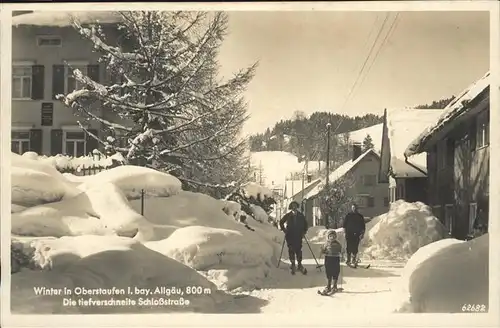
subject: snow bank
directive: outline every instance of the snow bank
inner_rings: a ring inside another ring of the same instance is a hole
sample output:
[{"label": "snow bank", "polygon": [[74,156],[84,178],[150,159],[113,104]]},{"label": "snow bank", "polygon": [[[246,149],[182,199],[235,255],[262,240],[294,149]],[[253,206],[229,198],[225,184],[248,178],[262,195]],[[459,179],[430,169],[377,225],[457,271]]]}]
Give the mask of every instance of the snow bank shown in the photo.
[{"label": "snow bank", "polygon": [[53,167],[29,158],[29,156],[25,157],[12,153],[11,160],[11,181],[12,203],[17,205],[26,206],[31,206],[58,201],[64,198],[76,196],[79,192],[75,186],[68,181]]},{"label": "snow bank", "polygon": [[11,213],[15,213],[20,212],[26,209],[27,207],[14,204],[11,204]]},{"label": "snow bank", "polygon": [[[13,274],[11,279],[12,289],[11,298],[12,312],[16,314],[83,314],[169,312],[212,312],[218,302],[222,301],[223,296],[216,290],[216,286],[194,270],[176,261],[151,250],[139,243],[124,237],[81,236],[77,237],[68,237],[36,243],[38,264],[51,270],[39,271],[25,271]],[[73,291],[72,299],[103,301],[108,300],[138,301],[148,299],[170,298],[164,293],[154,293],[157,287],[178,288],[184,292],[183,296],[175,295],[169,297],[172,299],[181,299],[188,300],[190,304],[152,306],[135,304],[135,306],[84,306],[77,303],[75,306],[63,306],[62,296],[53,296],[36,295],[33,290],[40,287],[59,289],[67,288]],[[76,295],[78,288],[93,291],[100,289],[124,290],[122,295]],[[186,293],[186,287],[198,286],[209,289],[212,293],[193,296]],[[152,291],[148,296],[136,293],[136,288]]]},{"label": "snow bank", "polygon": [[125,235],[141,239],[149,239],[152,232],[149,223],[139,214],[133,210],[125,197],[119,188],[109,182],[81,193],[75,197],[52,203],[28,208],[11,216],[12,226],[12,233],[25,236],[52,236],[57,237],[89,234],[104,235]]},{"label": "snow bank", "polygon": [[406,260],[420,248],[437,240],[444,238],[446,234],[445,229],[438,219],[434,217],[429,207],[421,202],[411,203],[404,202],[403,200],[399,200],[391,204],[389,212],[374,219],[369,225],[361,244],[363,256],[371,259],[384,260]]},{"label": "snow bank", "polygon": [[88,177],[85,180],[79,187],[84,190],[90,188],[96,187],[104,183],[112,183],[122,190],[128,199],[136,199],[141,197],[141,190],[144,190],[146,196],[165,197],[171,196],[176,194],[180,191],[182,186],[180,180],[169,174],[160,172],[149,168],[125,165],[110,169]]},{"label": "snow bank", "polygon": [[[229,290],[237,288],[254,288],[254,285],[247,286],[250,280],[254,284],[259,278],[263,279],[268,273],[270,268],[273,264],[274,254],[273,246],[266,242],[256,233],[198,226],[191,226],[176,230],[169,238],[159,241],[146,243],[146,246],[160,253],[173,258],[199,271],[205,271],[207,275],[220,289]],[[244,273],[239,272],[244,269]]]},{"label": "snow bank", "polygon": [[[206,275],[217,284],[220,288],[229,289],[240,287],[247,289],[251,288],[265,277],[269,269],[270,263],[274,263],[279,255],[282,238],[280,232],[269,224],[256,222],[251,225],[254,231],[249,230],[245,225],[237,221],[234,216],[228,215],[223,209],[229,206],[234,211],[239,207],[235,204],[225,201],[221,201],[204,194],[182,191],[170,197],[153,197],[145,199],[144,210],[144,215],[154,228],[154,238],[146,245],[161,253],[179,260],[196,269],[205,270]],[[132,200],[131,204],[137,211],[140,207],[140,200]],[[225,254],[220,259],[217,254]],[[217,262],[218,266],[212,267]]]},{"label": "snow bank", "polygon": [[[144,205],[144,217],[154,226],[155,232],[155,236],[153,240],[158,240],[167,238],[177,229],[190,226],[200,226],[241,231],[247,230],[242,223],[236,222],[235,218],[228,215],[223,211],[224,203],[205,194],[186,191],[181,191],[177,194],[169,197],[151,197],[145,198]],[[141,199],[130,201],[131,206],[136,212],[140,213],[141,205]]]},{"label": "snow bank", "polygon": [[263,223],[267,223],[269,219],[269,217],[265,210],[261,208],[262,207],[252,204],[250,204],[250,208],[254,217],[256,221]]},{"label": "snow bank", "polygon": [[425,313],[450,313],[467,312],[461,309],[464,304],[477,305],[485,305],[484,312],[488,311],[489,285],[489,235],[487,234],[467,242],[451,239],[447,239],[432,243],[419,249],[410,259],[405,267],[401,280],[402,290],[407,292],[403,295],[403,302],[396,308],[396,312]]}]

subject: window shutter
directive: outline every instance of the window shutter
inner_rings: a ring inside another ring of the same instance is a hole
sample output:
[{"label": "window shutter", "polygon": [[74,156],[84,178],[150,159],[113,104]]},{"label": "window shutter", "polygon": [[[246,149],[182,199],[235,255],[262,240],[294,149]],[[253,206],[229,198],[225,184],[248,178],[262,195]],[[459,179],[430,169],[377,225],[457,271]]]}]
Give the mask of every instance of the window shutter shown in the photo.
[{"label": "window shutter", "polygon": [[62,154],[63,150],[63,130],[61,129],[55,129],[51,130],[51,138],[50,142],[51,146],[51,156],[54,156],[58,154]]},{"label": "window shutter", "polygon": [[[92,153],[94,149],[98,149],[99,144],[97,140],[90,135],[91,134],[86,133],[86,152],[88,153]],[[98,130],[94,129],[88,129],[89,132],[96,136],[98,136]]]},{"label": "window shutter", "polygon": [[52,99],[56,100],[56,95],[65,93],[65,70],[64,65],[53,65],[52,87]]},{"label": "window shutter", "polygon": [[32,68],[32,83],[31,98],[34,100],[43,100],[44,98],[44,66],[42,65],[33,65]]},{"label": "window shutter", "polygon": [[42,130],[40,129],[31,129],[30,132],[30,151],[36,152],[37,154],[42,155]]},{"label": "window shutter", "polygon": [[100,82],[100,78],[99,65],[88,65],[87,67],[88,77],[92,79],[94,81],[98,83]]}]

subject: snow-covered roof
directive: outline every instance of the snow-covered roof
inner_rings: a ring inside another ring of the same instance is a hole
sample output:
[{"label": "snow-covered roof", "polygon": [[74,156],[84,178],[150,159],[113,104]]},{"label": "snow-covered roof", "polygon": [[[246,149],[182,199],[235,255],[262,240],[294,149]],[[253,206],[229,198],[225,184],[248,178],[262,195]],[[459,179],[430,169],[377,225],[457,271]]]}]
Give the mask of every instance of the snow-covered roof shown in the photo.
[{"label": "snow-covered roof", "polygon": [[[406,148],[410,143],[414,139],[425,129],[429,126],[433,124],[442,113],[441,109],[399,109],[387,112],[387,121],[389,144],[391,156],[390,163],[392,172],[395,176],[404,177],[426,177],[424,173],[409,165],[404,160],[404,153]],[[426,172],[426,154],[421,154],[412,158],[410,162],[422,170]]]},{"label": "snow-covered roof", "polygon": [[[286,180],[286,190],[285,188],[284,194],[285,198],[294,198],[298,195],[301,196],[302,188],[302,180]],[[306,179],[304,182],[304,189],[307,193],[307,189],[321,181],[321,179],[315,179],[308,183]]]},{"label": "snow-covered roof", "polygon": [[63,27],[72,25],[72,18],[77,19],[81,24],[85,24],[98,22],[101,24],[109,24],[121,22],[121,15],[116,11],[84,11],[86,12],[78,11],[71,12],[65,11],[37,11],[12,17],[12,25],[15,26],[25,25],[38,26],[46,26]]},{"label": "snow-covered roof", "polygon": [[[353,161],[352,159],[346,162],[341,165],[334,171],[329,175],[329,183],[333,183],[344,176],[352,170],[360,162],[370,153],[379,156],[377,152],[372,149],[369,149],[363,153]],[[314,188],[305,195],[304,198],[311,198],[316,196],[325,188],[326,179],[322,179],[320,183]]]},{"label": "snow-covered roof", "polygon": [[382,137],[382,130],[384,124],[380,123],[375,125],[361,129],[348,132],[351,141],[356,142],[362,143],[368,134],[372,138],[372,142],[374,146],[374,149],[380,151],[381,147]]},{"label": "snow-covered roof", "polygon": [[407,157],[422,153],[428,140],[434,135],[453,122],[457,118],[468,111],[468,103],[478,97],[482,93],[489,88],[490,82],[490,72],[487,72],[483,77],[468,87],[453,101],[446,107],[439,118],[431,125],[421,132],[422,133],[410,143],[404,152]]}]

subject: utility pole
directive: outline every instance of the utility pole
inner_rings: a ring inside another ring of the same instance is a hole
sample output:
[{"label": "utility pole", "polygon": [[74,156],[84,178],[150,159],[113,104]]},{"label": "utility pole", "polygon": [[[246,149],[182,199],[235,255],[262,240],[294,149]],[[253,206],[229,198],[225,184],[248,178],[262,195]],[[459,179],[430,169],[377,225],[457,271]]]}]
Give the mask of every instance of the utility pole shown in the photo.
[{"label": "utility pole", "polygon": [[302,175],[302,192],[301,196],[303,202],[304,199],[305,183],[305,178],[307,177],[308,171],[308,159],[306,156],[304,167],[304,171]]},{"label": "utility pole", "polygon": [[329,122],[327,125],[327,140],[326,159],[326,186],[328,186],[329,182],[330,163],[330,135],[331,125]]},{"label": "utility pole", "polygon": [[[330,163],[330,142],[331,124],[327,122],[327,142],[326,161],[326,183],[325,187],[328,188],[329,183]],[[329,218],[330,213],[327,213],[326,217],[322,212],[322,216],[324,216],[324,220],[325,228],[329,228],[328,216]]]}]

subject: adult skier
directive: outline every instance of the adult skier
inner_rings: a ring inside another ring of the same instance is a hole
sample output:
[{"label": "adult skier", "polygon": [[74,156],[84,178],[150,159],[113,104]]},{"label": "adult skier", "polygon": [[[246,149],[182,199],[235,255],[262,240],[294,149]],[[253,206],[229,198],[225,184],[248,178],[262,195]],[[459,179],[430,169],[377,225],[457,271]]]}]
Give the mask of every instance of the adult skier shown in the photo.
[{"label": "adult skier", "polygon": [[357,205],[353,203],[351,207],[351,212],[347,213],[343,223],[343,227],[345,232],[346,244],[346,249],[347,257],[346,264],[350,266],[351,265],[355,267],[357,266],[357,259],[358,249],[360,241],[364,236],[365,230],[365,224],[364,217],[358,211]]},{"label": "adult skier", "polygon": [[[300,205],[295,201],[290,203],[288,208],[290,211],[283,216],[279,223],[281,229],[285,234],[285,238],[291,263],[291,273],[295,274],[296,269],[304,274],[308,273],[302,265],[302,241],[308,229],[308,225],[305,217],[298,209]],[[296,268],[295,260],[297,260],[297,266]]]}]

